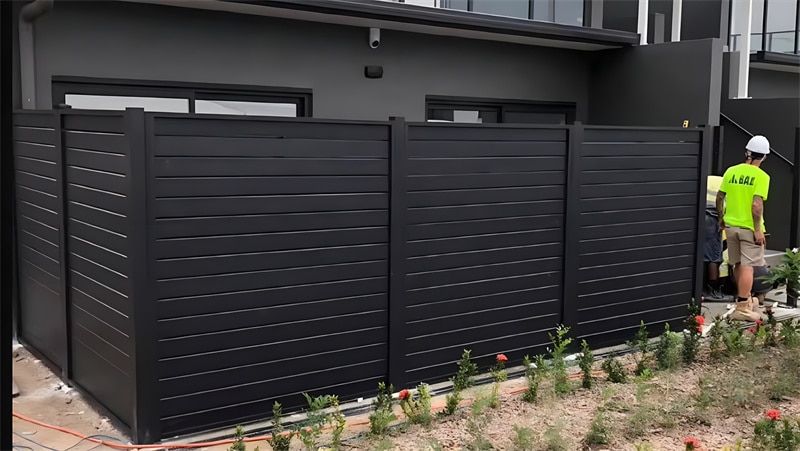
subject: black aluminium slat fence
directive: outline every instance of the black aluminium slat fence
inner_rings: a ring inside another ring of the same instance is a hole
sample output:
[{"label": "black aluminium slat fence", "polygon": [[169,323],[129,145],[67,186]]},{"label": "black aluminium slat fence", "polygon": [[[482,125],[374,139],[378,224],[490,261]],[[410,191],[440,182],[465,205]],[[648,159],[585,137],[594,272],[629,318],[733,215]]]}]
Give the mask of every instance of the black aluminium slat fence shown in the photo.
[{"label": "black aluminium slat fence", "polygon": [[129,427],[138,443],[266,418],[277,399],[289,409],[303,405],[302,392],[337,394],[343,399],[372,396],[380,380],[401,387],[447,380],[465,347],[486,368],[501,351],[517,362],[524,354],[542,352],[556,324],[565,324],[594,347],[624,342],[643,321],[654,328],[683,320],[689,298],[700,295],[705,184],[712,136],[709,128],[681,129],[405,123],[402,119],[368,122],[118,112],[17,112],[14,121],[17,259],[21,338],[61,369],[64,377],[89,393]]}]

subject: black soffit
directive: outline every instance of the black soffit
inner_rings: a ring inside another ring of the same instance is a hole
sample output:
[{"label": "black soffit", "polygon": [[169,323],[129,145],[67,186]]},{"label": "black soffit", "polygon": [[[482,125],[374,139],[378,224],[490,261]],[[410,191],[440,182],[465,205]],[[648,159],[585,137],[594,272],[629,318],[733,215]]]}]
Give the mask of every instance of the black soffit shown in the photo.
[{"label": "black soffit", "polygon": [[610,46],[630,46],[639,44],[638,34],[622,31],[573,26],[508,17],[497,16],[439,8],[409,5],[387,1],[367,0],[220,0],[229,3],[236,3],[283,9],[387,21],[516,36],[563,41],[579,42]]}]

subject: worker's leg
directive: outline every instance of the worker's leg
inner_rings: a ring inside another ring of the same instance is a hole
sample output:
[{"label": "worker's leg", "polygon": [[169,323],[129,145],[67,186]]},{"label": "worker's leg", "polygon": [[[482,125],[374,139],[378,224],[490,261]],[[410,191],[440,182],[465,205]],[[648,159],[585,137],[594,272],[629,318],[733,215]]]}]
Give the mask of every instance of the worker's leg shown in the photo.
[{"label": "worker's leg", "polygon": [[752,268],[746,268],[741,264],[744,260],[743,250],[746,245],[747,235],[743,229],[728,227],[726,229],[729,257],[729,264],[733,266],[734,275],[737,286],[737,291],[738,297],[734,311],[731,315],[731,319],[743,321],[754,321],[760,319],[760,314],[752,311],[750,303],[750,296],[753,277]]}]

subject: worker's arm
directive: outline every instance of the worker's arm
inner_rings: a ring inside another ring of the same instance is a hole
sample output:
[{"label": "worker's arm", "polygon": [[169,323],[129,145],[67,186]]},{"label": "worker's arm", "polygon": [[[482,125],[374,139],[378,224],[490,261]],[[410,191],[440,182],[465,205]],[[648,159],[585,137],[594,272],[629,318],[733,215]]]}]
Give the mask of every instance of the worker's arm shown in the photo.
[{"label": "worker's arm", "polygon": [[753,219],[754,231],[755,243],[761,245],[765,244],[765,239],[764,234],[762,229],[763,205],[763,200],[761,196],[756,195],[753,197],[752,208],[752,215]]},{"label": "worker's arm", "polygon": [[725,227],[724,218],[724,210],[726,193],[722,190],[718,190],[716,197],[716,209],[718,214],[719,222],[719,226],[722,231]]}]

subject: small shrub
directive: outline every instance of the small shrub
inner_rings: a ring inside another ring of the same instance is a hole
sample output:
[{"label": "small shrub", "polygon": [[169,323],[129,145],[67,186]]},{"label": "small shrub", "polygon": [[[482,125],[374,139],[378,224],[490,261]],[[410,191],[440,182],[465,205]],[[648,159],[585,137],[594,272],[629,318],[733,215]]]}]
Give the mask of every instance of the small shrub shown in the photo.
[{"label": "small shrub", "polygon": [[699,349],[702,332],[702,323],[705,321],[701,315],[701,307],[693,298],[688,306],[689,315],[685,321],[686,327],[686,331],[684,331],[682,354],[683,362],[688,365],[695,362]]},{"label": "small shrub", "polygon": [[800,371],[798,371],[799,360],[800,354],[788,354],[781,360],[777,370],[767,383],[767,393],[770,399],[774,400],[781,401],[800,392]]},{"label": "small shrub", "polygon": [[503,382],[507,380],[507,372],[505,368],[505,364],[509,359],[503,354],[498,354],[496,357],[496,362],[491,371],[493,377],[496,382]]},{"label": "small shrub", "polygon": [[296,430],[297,435],[307,450],[315,450],[318,446],[317,442],[327,421],[327,417],[323,410],[330,404],[330,396],[320,396],[312,398],[308,393],[303,393],[308,405],[308,409],[306,413],[306,419]]},{"label": "small shrub", "polygon": [[474,379],[478,369],[477,364],[471,361],[471,350],[464,350],[458,364],[457,374],[451,379],[454,390],[462,391],[470,387],[474,384]]},{"label": "small shrub", "polygon": [[331,445],[334,450],[338,450],[341,448],[342,438],[347,421],[345,416],[340,411],[338,396],[334,395],[330,395],[330,404],[333,410],[328,419],[328,421],[332,428],[332,432]]},{"label": "small shrub", "polygon": [[634,445],[636,451],[653,451],[653,449],[652,445],[648,442],[642,442],[644,443],[636,444]]},{"label": "small shrub", "polygon": [[591,389],[593,384],[592,368],[594,361],[594,356],[586,340],[582,340],[581,345],[581,352],[578,358],[580,367],[582,372],[582,388]]},{"label": "small shrub", "polygon": [[638,356],[635,352],[633,355],[636,365],[634,371],[635,375],[640,376],[647,369],[648,365],[649,357],[648,353],[650,349],[649,340],[649,335],[644,321],[640,321],[640,326],[635,335],[633,340],[626,342],[629,347],[638,351]]},{"label": "small shrub", "polygon": [[565,394],[571,392],[572,386],[568,378],[566,362],[565,360],[567,347],[572,343],[573,339],[566,336],[571,328],[558,324],[555,335],[548,333],[550,339],[553,347],[547,349],[551,357],[551,372],[553,380],[553,388],[557,394]]},{"label": "small shrub", "polygon": [[443,445],[435,438],[429,438],[428,441],[428,446],[427,451],[443,451]]},{"label": "small shrub", "polygon": [[603,371],[605,372],[609,381],[613,383],[623,383],[627,382],[627,375],[622,365],[618,359],[612,354],[610,357],[603,361],[602,366]]},{"label": "small shrub", "polygon": [[775,410],[770,410],[766,413],[766,417],[755,424],[754,429],[754,435],[752,441],[752,449],[759,451],[797,451],[800,447],[800,420],[781,419],[781,415],[779,411]]},{"label": "small shrub", "polygon": [[543,436],[547,451],[569,451],[568,440],[563,435],[563,424],[558,423],[547,428],[544,433]]},{"label": "small shrub", "polygon": [[244,431],[242,426],[236,426],[234,435],[233,440],[234,440],[229,449],[229,451],[246,451],[246,445],[244,441]]},{"label": "small shrub", "polygon": [[544,356],[540,355],[535,356],[532,362],[527,354],[523,359],[523,364],[525,367],[525,377],[527,385],[527,389],[523,394],[522,399],[527,402],[533,403],[538,399],[539,387],[547,372]]},{"label": "small shrub", "polygon": [[587,434],[585,441],[587,445],[607,445],[610,441],[609,419],[607,414],[603,410],[598,410],[595,415],[590,425],[590,428]]},{"label": "small shrub", "polygon": [[390,451],[395,449],[395,446],[390,439],[383,439],[375,445],[375,450],[378,451]]},{"label": "small shrub", "polygon": [[535,444],[535,434],[533,430],[529,428],[514,425],[513,428],[515,434],[512,439],[512,443],[515,451],[533,451]]},{"label": "small shrub", "polygon": [[701,375],[698,381],[699,391],[695,398],[696,408],[702,412],[704,412],[711,406],[712,406],[715,399],[712,389],[715,385],[712,377],[708,375]]},{"label": "small shrub", "polygon": [[377,436],[381,436],[387,432],[390,423],[398,419],[393,412],[393,406],[394,402],[392,396],[393,388],[392,384],[387,387],[383,381],[378,384],[378,394],[372,404],[373,410],[369,417],[370,429],[371,434]]},{"label": "small shrub", "polygon": [[680,364],[681,358],[681,352],[680,348],[682,337],[681,335],[670,331],[669,323],[666,323],[664,331],[659,340],[655,353],[658,370],[670,370],[675,368]]},{"label": "small shrub", "polygon": [[441,413],[443,415],[447,416],[455,414],[458,408],[460,403],[463,399],[459,391],[454,391],[446,395],[445,399],[446,401],[445,406]]},{"label": "small shrub", "polygon": [[470,413],[467,422],[466,430],[471,439],[466,448],[473,451],[483,451],[493,449],[493,446],[486,436],[485,432],[489,419],[484,413],[486,408],[490,407],[491,399],[482,392],[477,395],[470,407]]},{"label": "small shrub", "polygon": [[431,409],[431,397],[428,385],[424,383],[418,385],[415,395],[407,390],[402,390],[399,395],[401,408],[411,424],[420,424],[424,426],[429,426],[432,420]]},{"label": "small shrub", "polygon": [[275,401],[272,408],[273,416],[273,425],[271,435],[267,440],[274,451],[289,451],[291,444],[291,440],[294,433],[292,432],[285,432],[282,420],[282,406],[279,402]]},{"label": "small shrub", "polygon": [[791,319],[793,320],[781,322],[780,335],[783,343],[786,347],[795,348],[800,344],[800,319]]}]

